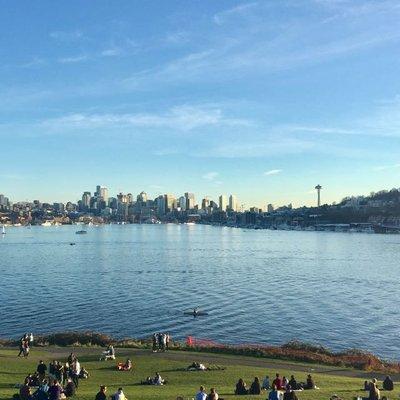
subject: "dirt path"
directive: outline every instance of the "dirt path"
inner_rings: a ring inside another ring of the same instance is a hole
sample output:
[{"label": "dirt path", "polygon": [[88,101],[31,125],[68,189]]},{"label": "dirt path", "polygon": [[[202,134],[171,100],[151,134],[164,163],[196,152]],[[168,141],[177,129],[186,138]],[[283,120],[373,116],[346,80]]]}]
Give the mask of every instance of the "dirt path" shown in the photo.
[{"label": "dirt path", "polygon": [[[277,372],[281,370],[287,370],[295,372],[316,373],[320,373],[339,376],[358,378],[361,380],[368,380],[374,378],[381,380],[385,378],[386,374],[376,373],[344,368],[314,364],[306,364],[281,360],[231,355],[208,353],[201,353],[181,351],[172,351],[161,353],[153,353],[149,350],[145,350],[125,348],[116,349],[117,356],[129,357],[142,356],[150,356],[175,361],[186,361],[188,365],[194,361],[210,364],[228,365],[233,364],[247,366],[261,367],[276,369]],[[45,349],[50,352],[56,358],[66,358],[72,350],[78,355],[98,355],[102,352],[100,348],[66,348],[50,347]],[[400,373],[391,375],[393,380],[400,381]]]}]

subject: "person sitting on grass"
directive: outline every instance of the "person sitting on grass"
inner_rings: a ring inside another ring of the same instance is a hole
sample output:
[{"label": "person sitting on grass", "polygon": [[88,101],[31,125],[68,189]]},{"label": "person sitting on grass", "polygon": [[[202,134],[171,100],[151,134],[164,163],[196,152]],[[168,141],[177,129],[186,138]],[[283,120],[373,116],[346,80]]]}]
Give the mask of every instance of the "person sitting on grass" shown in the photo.
[{"label": "person sitting on grass", "polygon": [[59,384],[58,380],[54,379],[53,384],[49,387],[48,392],[48,396],[49,400],[60,400],[62,395],[63,391],[60,385]]},{"label": "person sitting on grass", "polygon": [[296,380],[294,376],[295,375],[291,375],[291,379],[290,379],[288,384],[289,384],[292,390],[298,390],[298,385]]},{"label": "person sitting on grass", "polygon": [[394,385],[393,380],[389,377],[391,376],[386,376],[385,380],[383,382],[383,389],[387,391],[392,391],[394,389]]},{"label": "person sitting on grass", "polygon": [[211,388],[210,390],[210,394],[208,395],[207,400],[218,400],[219,398],[218,394],[215,389],[216,388]]},{"label": "person sitting on grass", "polygon": [[68,378],[67,383],[64,389],[64,393],[67,398],[70,397],[74,396],[76,392],[76,387],[74,383],[71,378]]},{"label": "person sitting on grass", "polygon": [[368,400],[380,400],[380,392],[378,388],[377,387],[377,380],[375,379],[374,378],[372,382],[370,382],[370,384],[369,395]]},{"label": "person sitting on grass", "polygon": [[31,396],[31,388],[29,384],[29,380],[30,379],[26,378],[23,385],[20,388],[19,392],[19,396],[21,400],[29,400]]},{"label": "person sitting on grass", "polygon": [[161,376],[158,371],[157,373],[156,371],[156,375],[154,379],[154,385],[164,385],[165,381]]},{"label": "person sitting on grass", "polygon": [[282,382],[282,389],[286,389],[286,388],[289,383],[288,379],[284,376],[283,375]]},{"label": "person sitting on grass", "polygon": [[48,391],[49,387],[46,380],[44,380],[36,391],[32,396],[32,399],[37,400],[48,400]]},{"label": "person sitting on grass", "polygon": [[249,394],[253,395],[257,395],[261,394],[261,387],[260,382],[258,377],[255,377],[253,382],[250,387],[249,392]]},{"label": "person sitting on grass", "polygon": [[122,387],[118,388],[117,392],[111,397],[112,399],[113,400],[128,400],[125,395],[122,388],[120,388]]},{"label": "person sitting on grass", "polygon": [[205,392],[205,388],[202,386],[200,386],[199,391],[196,395],[195,398],[195,400],[206,400],[207,398],[207,393]]},{"label": "person sitting on grass", "polygon": [[307,376],[307,380],[305,386],[304,384],[304,389],[309,390],[316,389],[316,386],[311,375],[310,374]]},{"label": "person sitting on grass", "polygon": [[240,378],[236,385],[235,394],[238,395],[247,395],[248,393],[248,389],[247,391],[246,383],[242,380],[244,379]]},{"label": "person sitting on grass", "polygon": [[277,390],[282,390],[282,379],[280,377],[279,373],[276,373],[276,377],[273,382],[273,386],[275,386]]},{"label": "person sitting on grass", "polygon": [[288,384],[286,388],[286,390],[283,397],[283,400],[298,400],[296,393],[292,390],[292,387]]},{"label": "person sitting on grass", "polygon": [[262,389],[265,390],[269,390],[270,388],[270,382],[268,374],[264,379],[262,385]]},{"label": "person sitting on grass", "polygon": [[107,391],[107,387],[101,384],[99,392],[96,394],[95,399],[96,400],[107,400],[106,391]]},{"label": "person sitting on grass", "polygon": [[276,385],[274,385],[273,384],[272,389],[269,393],[268,398],[268,400],[280,400],[280,394],[278,390],[277,389]]},{"label": "person sitting on grass", "polygon": [[120,371],[130,371],[132,368],[132,363],[130,359],[128,358],[125,363],[118,363],[117,366],[117,370]]}]

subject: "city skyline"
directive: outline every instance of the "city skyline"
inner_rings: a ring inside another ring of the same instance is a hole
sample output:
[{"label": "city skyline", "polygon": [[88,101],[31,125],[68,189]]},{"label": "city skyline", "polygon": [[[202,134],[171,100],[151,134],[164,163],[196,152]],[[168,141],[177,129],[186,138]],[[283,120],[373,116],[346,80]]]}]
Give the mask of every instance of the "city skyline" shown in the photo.
[{"label": "city skyline", "polygon": [[396,0],[356,2],[351,1],[307,0],[280,2],[237,1],[171,2],[166,3],[121,1],[118,7],[101,0],[94,5],[77,1],[60,4],[48,1],[33,4],[27,1],[3,5],[1,17],[1,37],[0,134],[2,153],[0,192],[20,201],[34,198],[65,202],[78,197],[77,188],[90,188],[93,182],[107,182],[110,192],[145,191],[155,197],[159,193],[184,193],[189,190],[217,200],[221,193],[235,193],[242,204],[264,207],[268,203],[280,205],[291,202],[295,207],[315,204],[315,184],[322,183],[322,203],[333,203],[350,194],[365,195],[380,188],[397,187],[400,179],[400,128],[399,124],[400,86],[397,75],[400,65],[398,53],[400,8]]}]

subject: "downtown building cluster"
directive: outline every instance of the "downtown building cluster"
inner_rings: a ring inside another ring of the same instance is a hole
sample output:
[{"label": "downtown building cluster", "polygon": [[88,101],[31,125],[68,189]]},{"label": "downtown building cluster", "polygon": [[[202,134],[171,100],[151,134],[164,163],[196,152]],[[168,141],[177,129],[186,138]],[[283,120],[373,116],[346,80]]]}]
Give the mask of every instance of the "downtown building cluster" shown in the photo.
[{"label": "downtown building cluster", "polygon": [[[246,215],[250,213],[263,213],[259,208],[253,207],[245,211],[243,205],[239,205],[236,195],[220,195],[216,201],[206,197],[197,202],[194,193],[187,192],[179,196],[168,194],[159,195],[152,199],[143,191],[137,195],[120,193],[114,197],[110,196],[107,187],[98,185],[94,192],[85,191],[78,202],[56,203],[43,203],[38,200],[31,202],[18,202],[13,204],[4,196],[0,194],[0,200],[3,199],[0,205],[0,223],[25,224],[41,224],[45,223],[66,224],[77,222],[86,222],[101,223],[116,222],[139,223],[185,222],[225,223],[230,219],[236,221],[238,215]],[[268,204],[267,208],[269,212],[273,211],[273,206]]]}]

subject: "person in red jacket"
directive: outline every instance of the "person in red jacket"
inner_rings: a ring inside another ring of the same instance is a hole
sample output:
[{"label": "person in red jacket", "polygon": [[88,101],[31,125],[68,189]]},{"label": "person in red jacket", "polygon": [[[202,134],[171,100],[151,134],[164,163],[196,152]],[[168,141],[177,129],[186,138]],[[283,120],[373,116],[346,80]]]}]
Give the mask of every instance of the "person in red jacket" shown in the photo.
[{"label": "person in red jacket", "polygon": [[273,386],[275,386],[277,390],[282,390],[282,378],[281,380],[280,376],[278,372],[276,375],[276,377],[273,382]]}]

